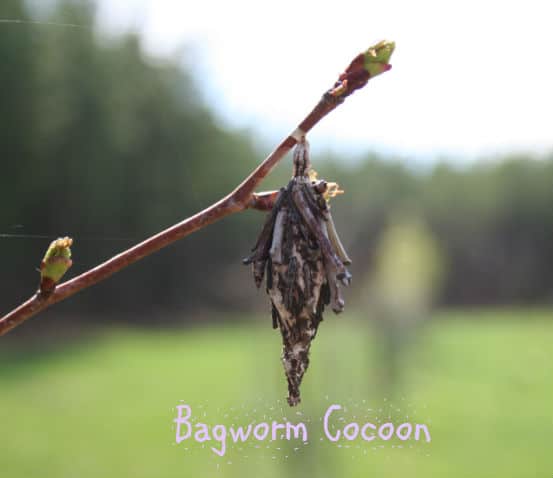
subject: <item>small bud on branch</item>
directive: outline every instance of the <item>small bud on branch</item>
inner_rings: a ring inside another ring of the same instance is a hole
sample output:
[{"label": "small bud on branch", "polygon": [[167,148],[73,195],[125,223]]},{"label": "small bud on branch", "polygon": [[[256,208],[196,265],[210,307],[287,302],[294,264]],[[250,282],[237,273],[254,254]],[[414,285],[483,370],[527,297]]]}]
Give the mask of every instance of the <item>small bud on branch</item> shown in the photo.
[{"label": "small bud on branch", "polygon": [[54,291],[57,284],[72,265],[70,245],[71,247],[73,243],[73,239],[67,237],[54,240],[50,245],[40,265],[40,271],[41,279],[38,293],[44,298],[49,297]]}]

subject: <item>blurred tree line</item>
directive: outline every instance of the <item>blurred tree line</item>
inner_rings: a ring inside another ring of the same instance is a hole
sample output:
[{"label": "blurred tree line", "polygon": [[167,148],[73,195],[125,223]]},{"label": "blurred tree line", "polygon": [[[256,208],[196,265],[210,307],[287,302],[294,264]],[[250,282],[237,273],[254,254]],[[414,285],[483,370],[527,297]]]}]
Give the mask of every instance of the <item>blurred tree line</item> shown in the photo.
[{"label": "blurred tree line", "polygon": [[[196,212],[233,189],[269,150],[259,151],[245,133],[222,127],[202,99],[195,79],[174,60],[149,59],[142,50],[138,36],[131,33],[114,38],[101,37],[94,28],[94,3],[69,1],[54,2],[47,11],[36,12],[21,0],[2,0],[0,18],[33,19],[88,25],[91,29],[24,24],[0,24],[0,150],[3,164],[0,176],[0,233],[17,236],[35,234],[55,237],[67,234],[75,238],[73,275],[83,271],[144,238]],[[352,267],[359,284],[375,262],[374,248],[389,218],[397,211],[407,209],[422,217],[446,253],[448,265],[442,304],[543,303],[553,299],[553,187],[553,158],[508,157],[460,169],[441,163],[427,173],[415,172],[398,161],[369,154],[363,160],[346,164],[330,157],[314,161],[322,177],[339,181],[348,193],[332,202],[337,222],[356,264]],[[65,312],[118,315],[133,314],[141,321],[155,320],[157,312],[229,307],[243,312],[262,300],[240,260],[253,244],[264,217],[255,211],[230,217],[133,266],[58,307]],[[6,311],[30,295],[38,283],[37,265],[50,240],[1,236],[0,310]],[[276,187],[290,175],[284,164],[266,187]]]}]

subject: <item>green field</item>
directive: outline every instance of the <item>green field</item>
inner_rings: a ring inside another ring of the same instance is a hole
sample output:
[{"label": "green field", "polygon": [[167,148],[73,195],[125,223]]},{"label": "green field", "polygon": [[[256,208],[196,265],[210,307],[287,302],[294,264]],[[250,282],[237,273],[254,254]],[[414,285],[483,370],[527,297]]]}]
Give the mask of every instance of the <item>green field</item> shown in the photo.
[{"label": "green field", "polygon": [[[383,392],[382,365],[374,351],[376,338],[363,317],[327,317],[312,348],[311,365],[302,386],[303,405],[291,411],[284,402],[286,387],[279,359],[280,339],[265,316],[240,325],[214,325],[208,328],[156,332],[131,329],[113,329],[89,339],[52,349],[46,348],[28,352],[0,345],[0,476],[9,478],[166,477],[240,476],[455,477],[552,477],[553,471],[553,318],[552,312],[514,310],[508,311],[443,313],[427,324],[400,359],[401,373],[393,392]],[[292,441],[263,442],[249,441],[242,446],[229,444],[225,457],[216,456],[208,447],[189,440],[175,445],[174,412],[181,400],[190,405],[199,422],[246,425],[251,421],[289,420],[306,422],[311,433],[308,445]],[[384,422],[388,414],[394,422],[407,420],[428,425],[433,441],[340,442],[341,447],[322,439],[320,419],[331,402],[347,407],[346,417]]]}]

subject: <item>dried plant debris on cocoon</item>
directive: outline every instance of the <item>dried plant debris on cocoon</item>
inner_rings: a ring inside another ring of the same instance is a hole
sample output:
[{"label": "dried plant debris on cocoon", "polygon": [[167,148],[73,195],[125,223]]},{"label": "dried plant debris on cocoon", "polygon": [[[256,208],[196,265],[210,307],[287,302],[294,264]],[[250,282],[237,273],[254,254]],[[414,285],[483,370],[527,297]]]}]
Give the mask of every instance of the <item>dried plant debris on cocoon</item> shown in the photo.
[{"label": "dried plant debris on cocoon", "polygon": [[287,187],[281,189],[250,256],[244,260],[244,264],[251,264],[256,285],[259,289],[266,274],[266,289],[271,301],[273,328],[280,328],[283,342],[282,359],[288,383],[288,404],[295,407],[300,401],[300,385],[309,363],[309,353],[311,342],[315,337],[325,306],[330,305],[335,313],[340,313],[345,308],[340,286],[350,284],[351,276],[345,266],[351,262],[341,243],[335,228],[328,203],[329,198],[341,192],[336,184],[317,179],[310,167],[308,142],[303,138],[294,151],[293,160],[294,169],[292,178]]}]

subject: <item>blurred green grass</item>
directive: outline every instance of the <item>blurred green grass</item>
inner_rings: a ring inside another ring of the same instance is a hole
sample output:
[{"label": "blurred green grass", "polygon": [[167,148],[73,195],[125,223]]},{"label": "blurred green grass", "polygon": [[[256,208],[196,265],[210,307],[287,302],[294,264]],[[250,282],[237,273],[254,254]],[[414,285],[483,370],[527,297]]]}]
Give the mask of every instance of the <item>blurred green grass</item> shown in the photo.
[{"label": "blurred green grass", "polygon": [[[428,323],[402,359],[402,381],[393,397],[385,397],[378,384],[379,359],[374,353],[376,339],[363,316],[337,318],[328,314],[313,345],[310,368],[302,386],[303,403],[298,410],[288,410],[284,400],[286,385],[280,362],[280,338],[264,317],[237,325],[231,323],[187,330],[159,331],[114,328],[91,340],[33,353],[0,348],[0,469],[1,477],[72,477],[301,476],[358,476],[541,477],[553,475],[553,323],[551,311],[514,310],[441,312]],[[365,405],[410,421],[427,424],[432,435],[432,443],[415,442],[400,449],[391,442],[375,445],[354,441],[349,449],[321,441],[315,433],[307,446],[282,443],[282,449],[256,449],[253,443],[241,450],[231,444],[224,459],[197,444],[174,444],[174,407],[182,400],[192,406],[194,414],[206,412],[205,422],[245,425],[257,414],[256,422],[265,414],[308,422],[310,434],[332,402],[357,410]]]}]

